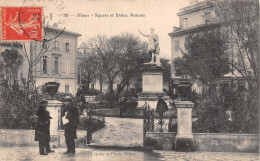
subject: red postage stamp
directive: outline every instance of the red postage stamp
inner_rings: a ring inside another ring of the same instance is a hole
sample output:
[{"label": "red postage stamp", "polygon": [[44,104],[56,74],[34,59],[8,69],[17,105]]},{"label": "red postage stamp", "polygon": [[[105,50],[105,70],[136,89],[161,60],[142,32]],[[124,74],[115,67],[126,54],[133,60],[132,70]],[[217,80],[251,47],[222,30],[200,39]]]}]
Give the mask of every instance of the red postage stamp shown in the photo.
[{"label": "red postage stamp", "polygon": [[42,40],[43,36],[42,18],[42,14],[43,12],[42,7],[1,7],[1,27],[2,25],[1,41],[10,41],[31,40]]}]

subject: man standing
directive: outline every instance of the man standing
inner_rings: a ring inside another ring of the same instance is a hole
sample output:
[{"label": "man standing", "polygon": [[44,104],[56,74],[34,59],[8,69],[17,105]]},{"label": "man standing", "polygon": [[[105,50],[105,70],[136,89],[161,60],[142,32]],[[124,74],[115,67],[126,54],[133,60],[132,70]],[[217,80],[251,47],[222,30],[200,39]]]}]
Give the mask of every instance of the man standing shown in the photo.
[{"label": "man standing", "polygon": [[79,113],[77,107],[72,104],[72,100],[70,96],[66,96],[65,99],[64,104],[64,108],[65,108],[62,113],[63,119],[63,120],[68,120],[66,121],[67,122],[63,121],[63,123],[65,130],[65,140],[67,147],[67,151],[63,154],[67,154],[74,155],[75,153],[75,139],[77,138],[76,131],[77,127],[79,123]]},{"label": "man standing", "polygon": [[91,109],[89,106],[87,109],[87,118],[86,122],[87,136],[87,144],[90,144],[92,141],[92,135],[94,127],[93,121],[91,117],[92,113]]},{"label": "man standing", "polygon": [[167,103],[163,100],[162,95],[159,95],[158,98],[157,106],[156,107],[156,111],[159,115],[160,119],[161,118],[163,117],[163,113],[169,110]]},{"label": "man standing", "polygon": [[50,144],[49,146],[50,140],[50,119],[52,119],[52,118],[49,113],[49,112],[46,107],[48,106],[48,104],[47,100],[43,99],[39,101],[39,107],[37,111],[37,121],[35,129],[35,141],[39,141],[39,151],[40,155],[47,155],[47,153],[51,153],[54,152],[54,151],[50,149]]},{"label": "man standing", "polygon": [[154,33],[154,29],[152,28],[150,29],[151,33],[149,35],[145,34],[143,34],[139,29],[140,34],[144,36],[149,38],[148,45],[148,51],[150,55],[151,59],[151,62],[149,63],[155,63],[159,65],[160,63],[159,53],[160,49],[159,44],[159,39],[158,35]]}]

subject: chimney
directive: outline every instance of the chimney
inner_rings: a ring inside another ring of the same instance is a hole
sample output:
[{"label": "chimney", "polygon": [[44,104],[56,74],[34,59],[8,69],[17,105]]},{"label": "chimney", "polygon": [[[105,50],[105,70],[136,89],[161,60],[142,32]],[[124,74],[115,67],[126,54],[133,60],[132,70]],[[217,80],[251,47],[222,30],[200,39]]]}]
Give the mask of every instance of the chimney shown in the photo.
[{"label": "chimney", "polygon": [[194,5],[198,3],[198,0],[189,0],[189,4],[190,6]]},{"label": "chimney", "polygon": [[174,26],[173,27],[173,31],[175,31],[179,29],[178,27]]}]

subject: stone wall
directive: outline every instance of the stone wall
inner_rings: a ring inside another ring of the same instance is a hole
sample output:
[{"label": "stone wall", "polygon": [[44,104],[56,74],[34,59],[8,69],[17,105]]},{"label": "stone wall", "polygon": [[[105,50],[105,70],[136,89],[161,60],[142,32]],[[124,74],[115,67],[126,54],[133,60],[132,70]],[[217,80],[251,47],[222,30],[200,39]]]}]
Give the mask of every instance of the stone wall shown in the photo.
[{"label": "stone wall", "polygon": [[176,133],[174,132],[162,132],[164,133],[158,132],[147,132],[146,135],[146,139],[148,139],[144,141],[144,145],[148,147],[148,148],[162,150],[174,150],[175,148],[175,139]]},{"label": "stone wall", "polygon": [[207,134],[203,133],[196,133],[194,134],[195,144],[194,142],[195,147],[194,147],[196,151],[201,151],[222,152],[253,152],[257,153],[259,149],[259,136],[254,134],[225,134],[211,133]]},{"label": "stone wall", "polygon": [[[259,136],[255,134],[231,134],[205,133],[195,133],[193,134],[194,138],[194,150],[197,151],[223,152],[247,152],[258,153],[259,151]],[[150,142],[151,142],[156,145],[154,146],[148,145],[149,148],[156,149],[173,150],[175,147],[175,139],[176,133],[171,132],[165,133],[151,132],[147,132],[146,135],[146,139]]]},{"label": "stone wall", "polygon": [[[35,131],[33,130],[25,130],[7,129],[0,129],[0,146],[38,146],[38,142],[36,141],[34,141],[35,135]],[[86,131],[80,130],[78,130],[77,133],[77,138],[75,142],[76,143],[76,147],[86,147]],[[58,141],[58,145],[60,147],[66,147],[64,134],[64,130],[60,130],[59,137],[52,137],[51,138],[52,141]],[[52,142],[50,145],[52,146]]]}]

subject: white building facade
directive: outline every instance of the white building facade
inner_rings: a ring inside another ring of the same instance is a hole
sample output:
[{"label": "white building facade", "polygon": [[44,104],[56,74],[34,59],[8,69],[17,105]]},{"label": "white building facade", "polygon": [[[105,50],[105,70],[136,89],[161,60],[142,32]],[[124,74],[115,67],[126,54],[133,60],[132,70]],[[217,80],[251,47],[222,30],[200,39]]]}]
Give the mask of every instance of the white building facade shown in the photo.
[{"label": "white building facade", "polygon": [[80,34],[74,32],[68,31],[55,27],[44,27],[44,39],[46,39],[45,43],[32,41],[30,44],[30,51],[31,59],[37,59],[37,55],[42,52],[44,53],[37,64],[33,68],[33,72],[35,77],[36,87],[41,86],[48,82],[55,81],[60,82],[59,92],[68,93],[75,95],[77,91],[77,60],[76,56],[77,50],[77,40]]}]

